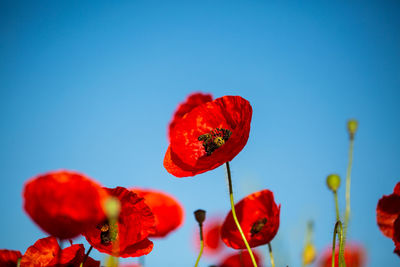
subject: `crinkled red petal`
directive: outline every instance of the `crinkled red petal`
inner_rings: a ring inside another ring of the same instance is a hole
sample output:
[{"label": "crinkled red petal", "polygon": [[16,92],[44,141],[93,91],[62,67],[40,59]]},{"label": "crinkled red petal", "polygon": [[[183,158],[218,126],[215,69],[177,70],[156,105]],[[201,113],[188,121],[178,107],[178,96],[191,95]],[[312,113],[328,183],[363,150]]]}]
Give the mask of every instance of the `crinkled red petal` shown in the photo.
[{"label": "crinkled red petal", "polygon": [[71,246],[64,249],[62,251],[60,262],[57,261],[59,261],[58,256],[59,251],[58,250],[57,254],[50,263],[49,266],[56,266],[58,265],[67,267],[70,266],[80,266],[84,258],[85,252],[85,250],[82,244],[77,244],[75,245],[71,245]]},{"label": "crinkled red petal", "polygon": [[137,257],[149,254],[152,251],[153,247],[153,242],[146,238],[141,241],[137,243],[131,245],[127,247],[122,251],[121,252],[120,257]]},{"label": "crinkled red petal", "polygon": [[[20,267],[29,266],[33,266],[37,267],[46,266],[60,266],[64,267],[71,266],[80,266],[83,260],[85,251],[83,245],[81,244],[72,245],[62,250],[62,252],[55,237],[47,237],[39,240],[35,242],[35,244],[29,247],[23,256],[20,263]],[[61,251],[61,257],[58,256]]]},{"label": "crinkled red petal", "polygon": [[[242,252],[241,250],[241,254],[237,253],[226,256],[224,260],[217,266],[222,267],[252,267],[253,265],[250,255],[247,250],[243,250]],[[254,250],[252,252],[258,266],[262,266],[262,261],[260,256],[259,253]]]},{"label": "crinkled red petal", "polygon": [[[113,247],[115,247],[115,243],[118,243],[119,251],[115,252],[114,253],[119,254],[123,257],[130,257],[125,251],[128,247],[134,246],[135,244],[140,242],[156,231],[154,216],[149,207],[145,204],[144,199],[138,196],[137,194],[122,187],[118,187],[114,189],[106,189],[109,194],[118,198],[121,203],[121,211],[118,220],[118,239],[114,242],[111,242],[107,244],[102,244],[100,239],[101,231],[95,225],[88,231],[84,233],[84,235],[88,242],[95,248],[101,252],[107,253],[111,255],[113,252]],[[140,256],[140,251],[137,253],[129,249],[133,256]],[[145,248],[143,253],[147,254],[148,248]],[[141,251],[143,248],[139,247]]]},{"label": "crinkled red petal", "polygon": [[102,205],[107,195],[103,189],[97,184],[83,175],[75,172],[67,171],[58,171],[45,174],[32,179],[26,183],[24,190],[24,207],[29,216],[46,232],[61,239],[67,239],[75,237],[83,232],[90,226],[99,222],[104,219],[104,213]]},{"label": "crinkled red petal", "polygon": [[400,215],[400,195],[392,194],[388,196],[384,196],[379,200],[376,211],[377,213],[377,223],[382,233],[387,237],[392,238],[394,229],[393,228],[394,222]]},{"label": "crinkled red petal", "polygon": [[151,210],[154,215],[155,219],[156,233],[148,235],[151,237],[158,237],[162,238],[182,225],[183,221],[183,215],[184,213],[182,205],[172,196],[160,191],[135,188],[131,190],[136,193],[141,197],[145,198],[145,203],[149,206]]},{"label": "crinkled red petal", "polygon": [[18,258],[19,260],[22,256],[20,251],[11,250],[1,249],[0,252],[0,266],[7,267],[13,267],[17,266]]},{"label": "crinkled red petal", "polygon": [[[181,177],[186,174],[190,176],[210,170],[214,169],[228,161],[231,161],[243,148],[247,142],[249,135],[252,113],[252,109],[248,101],[238,96],[225,96],[201,105],[195,108],[185,115],[174,127],[170,133],[170,148],[164,160],[164,165],[168,172],[176,176]],[[232,134],[225,144],[214,151],[211,155],[207,155],[202,142],[198,140],[198,136],[208,133],[218,128],[230,130]]]},{"label": "crinkled red petal", "polygon": [[194,108],[204,103],[212,101],[212,94],[194,93],[190,95],[189,95],[185,101],[179,105],[173,116],[173,118],[169,125],[169,134],[171,130],[179,121],[181,119]]},{"label": "crinkled red petal", "polygon": [[[256,192],[246,197],[235,205],[236,214],[241,227],[250,247],[254,247],[269,243],[275,236],[279,228],[280,205],[277,205],[274,200],[273,193],[268,190],[261,190],[263,191]],[[221,230],[221,236],[223,241],[226,245],[235,249],[245,249],[246,247],[234,221],[231,210],[223,223]],[[256,234],[252,234],[251,230],[254,224],[265,218],[266,220],[265,224]]]}]

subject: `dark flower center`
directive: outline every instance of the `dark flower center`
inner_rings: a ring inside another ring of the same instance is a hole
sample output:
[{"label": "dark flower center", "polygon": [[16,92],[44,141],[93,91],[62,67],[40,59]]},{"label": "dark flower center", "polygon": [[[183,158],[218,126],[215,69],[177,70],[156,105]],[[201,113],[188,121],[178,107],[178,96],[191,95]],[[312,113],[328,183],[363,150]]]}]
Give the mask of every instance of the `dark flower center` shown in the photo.
[{"label": "dark flower center", "polygon": [[260,232],[267,222],[267,218],[263,218],[258,220],[252,225],[251,231],[250,229],[251,236],[253,236],[259,232]]},{"label": "dark flower center", "polygon": [[118,234],[118,230],[117,225],[116,223],[112,224],[111,224],[107,221],[97,226],[97,230],[98,228],[100,231],[100,236],[101,244],[106,245],[110,244],[111,242],[116,240]]},{"label": "dark flower center", "polygon": [[203,146],[207,155],[208,156],[212,154],[215,150],[225,144],[225,143],[230,137],[232,133],[230,130],[221,128],[216,128],[215,130],[211,131],[210,132],[199,136],[198,140],[203,142]]}]

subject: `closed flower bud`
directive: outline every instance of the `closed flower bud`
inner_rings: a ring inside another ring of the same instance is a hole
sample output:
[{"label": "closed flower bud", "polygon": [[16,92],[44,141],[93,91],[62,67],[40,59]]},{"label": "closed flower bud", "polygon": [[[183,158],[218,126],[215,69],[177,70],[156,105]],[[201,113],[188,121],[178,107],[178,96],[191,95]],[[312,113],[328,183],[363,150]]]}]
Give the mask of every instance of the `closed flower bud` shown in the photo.
[{"label": "closed flower bud", "polygon": [[313,244],[309,243],[310,244],[306,244],[303,251],[303,265],[308,265],[314,262],[315,258],[316,258],[316,254],[317,254],[315,246]]},{"label": "closed flower bud", "polygon": [[328,188],[334,192],[336,192],[338,189],[340,185],[341,180],[339,175],[335,174],[332,174],[328,176],[326,181],[327,183]]},{"label": "closed flower bud", "polygon": [[348,131],[350,135],[350,139],[354,139],[354,136],[358,128],[358,121],[354,119],[352,119],[348,121],[347,126]]},{"label": "closed flower bud", "polygon": [[116,197],[110,196],[105,202],[104,208],[106,215],[109,219],[113,219],[118,218],[121,209],[121,205],[119,199]]}]

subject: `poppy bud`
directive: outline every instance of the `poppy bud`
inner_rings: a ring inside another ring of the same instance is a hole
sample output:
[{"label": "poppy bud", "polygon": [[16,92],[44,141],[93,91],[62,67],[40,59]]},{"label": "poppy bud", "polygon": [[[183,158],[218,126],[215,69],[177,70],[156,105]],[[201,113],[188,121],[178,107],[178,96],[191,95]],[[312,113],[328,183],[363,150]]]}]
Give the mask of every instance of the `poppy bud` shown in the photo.
[{"label": "poppy bud", "polygon": [[314,261],[316,257],[316,249],[314,245],[310,243],[309,243],[305,245],[303,253],[303,265],[308,265],[314,262]]},{"label": "poppy bud", "polygon": [[198,225],[203,225],[201,224],[205,221],[206,215],[206,211],[201,209],[199,209],[194,212],[194,213],[196,221],[200,224]]},{"label": "poppy bud", "polygon": [[357,130],[358,126],[358,121],[354,119],[352,119],[348,121],[347,126],[348,131],[350,135],[350,139],[354,139],[354,136]]},{"label": "poppy bud", "polygon": [[120,212],[121,206],[119,199],[116,197],[110,197],[105,201],[104,208],[105,212],[108,218],[113,219],[118,218]]},{"label": "poppy bud", "polygon": [[341,179],[340,181],[340,176],[336,174],[332,174],[328,176],[326,181],[327,183],[328,188],[334,192],[336,192],[338,189],[340,185]]}]

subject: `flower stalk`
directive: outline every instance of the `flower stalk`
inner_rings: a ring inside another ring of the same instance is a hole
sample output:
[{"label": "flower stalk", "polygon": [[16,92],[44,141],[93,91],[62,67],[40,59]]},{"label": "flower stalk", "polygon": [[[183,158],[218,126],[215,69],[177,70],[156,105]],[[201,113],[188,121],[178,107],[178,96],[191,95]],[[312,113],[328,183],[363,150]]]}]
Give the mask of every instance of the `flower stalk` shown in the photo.
[{"label": "flower stalk", "polygon": [[332,267],[335,267],[335,260],[336,240],[336,235],[338,236],[339,242],[339,267],[345,267],[344,254],[344,246],[343,231],[343,227],[341,222],[340,220],[336,222],[334,229],[333,241],[332,246]]},{"label": "flower stalk", "polygon": [[205,219],[206,213],[204,210],[199,209],[194,212],[195,218],[199,225],[200,246],[200,249],[199,254],[195,263],[195,267],[199,266],[198,265],[204,249],[203,229],[203,223]]},{"label": "flower stalk", "polygon": [[230,197],[231,210],[232,212],[233,218],[238,229],[246,247],[248,251],[252,261],[254,267],[257,267],[257,264],[255,258],[249,245],[243,232],[239,222],[237,218],[235,208],[233,194],[232,182],[231,175],[230,167],[229,162],[226,162],[227,173],[228,185]]},{"label": "flower stalk", "polygon": [[275,267],[275,263],[272,251],[272,248],[271,243],[268,243],[268,246],[270,258],[271,266],[274,267]]}]

